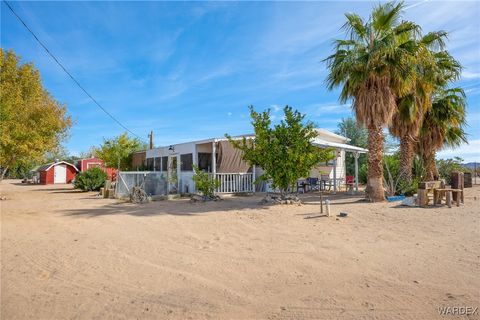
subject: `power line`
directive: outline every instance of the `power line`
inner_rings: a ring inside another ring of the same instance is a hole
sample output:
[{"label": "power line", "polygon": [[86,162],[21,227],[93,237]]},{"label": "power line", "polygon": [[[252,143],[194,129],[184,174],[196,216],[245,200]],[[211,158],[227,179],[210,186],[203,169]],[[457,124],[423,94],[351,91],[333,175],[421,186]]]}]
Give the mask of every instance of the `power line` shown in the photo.
[{"label": "power line", "polygon": [[3,1],[16,18],[17,18],[30,33],[41,46],[51,57],[63,70],[73,81],[101,110],[119,125],[127,131],[144,142],[147,141],[136,134],[128,128],[117,119],[109,112],[89,93],[62,64],[50,51],[42,42],[23,20],[14,10],[6,0]]}]

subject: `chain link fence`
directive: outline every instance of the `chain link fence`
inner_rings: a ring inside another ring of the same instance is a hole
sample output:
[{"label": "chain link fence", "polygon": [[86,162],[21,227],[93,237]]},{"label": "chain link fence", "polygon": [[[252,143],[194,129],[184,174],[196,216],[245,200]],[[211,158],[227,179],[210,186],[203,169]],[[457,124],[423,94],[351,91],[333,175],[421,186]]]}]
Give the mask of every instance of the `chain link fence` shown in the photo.
[{"label": "chain link fence", "polygon": [[118,179],[116,185],[115,194],[117,198],[128,198],[133,187],[142,187],[149,196],[160,195],[167,195],[167,178],[165,173],[161,172],[147,172],[149,171],[139,172],[140,171],[130,172],[125,171],[123,172],[119,172]]}]

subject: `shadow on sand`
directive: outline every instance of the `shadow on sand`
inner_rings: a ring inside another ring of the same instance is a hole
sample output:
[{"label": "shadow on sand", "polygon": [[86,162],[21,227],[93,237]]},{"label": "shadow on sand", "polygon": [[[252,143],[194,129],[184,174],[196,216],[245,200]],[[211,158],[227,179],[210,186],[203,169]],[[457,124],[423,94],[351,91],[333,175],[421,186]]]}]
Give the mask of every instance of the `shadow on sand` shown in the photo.
[{"label": "shadow on sand", "polygon": [[184,199],[158,201],[142,204],[134,204],[126,202],[113,203],[107,204],[101,207],[86,209],[69,210],[63,211],[66,216],[81,216],[96,217],[110,215],[124,215],[139,216],[143,217],[165,215],[186,216],[190,217],[212,212],[227,211],[258,210],[266,209],[269,205],[263,205],[259,203],[261,198],[256,196],[250,197],[229,197],[219,201],[204,202],[191,203],[188,198]]},{"label": "shadow on sand", "polygon": [[[260,204],[265,194],[257,194],[252,196],[226,196],[220,201],[201,202],[191,203],[188,198],[174,200],[156,201],[144,204],[135,204],[124,202],[112,203],[106,204],[100,207],[81,209],[63,211],[65,215],[74,217],[79,216],[95,217],[111,215],[127,215],[143,217],[165,215],[185,216],[190,217],[208,213],[224,211],[231,212],[247,212],[252,210],[257,211],[267,210],[271,206],[290,206],[290,205],[268,204]],[[338,195],[324,196],[324,200],[330,199],[332,205],[336,205],[360,201],[364,201],[362,197],[357,197]],[[319,194],[312,193],[300,195],[303,205],[312,206],[319,206],[320,202]],[[70,189],[69,192],[77,192]],[[292,205],[292,209],[296,205]]]}]

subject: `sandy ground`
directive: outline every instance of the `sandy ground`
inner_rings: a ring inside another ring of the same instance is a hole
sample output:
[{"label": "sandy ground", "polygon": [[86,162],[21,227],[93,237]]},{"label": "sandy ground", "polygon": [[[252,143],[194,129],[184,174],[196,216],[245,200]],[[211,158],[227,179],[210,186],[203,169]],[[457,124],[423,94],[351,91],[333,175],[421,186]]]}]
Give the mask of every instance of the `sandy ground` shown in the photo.
[{"label": "sandy ground", "polygon": [[142,205],[134,205],[96,197],[94,193],[77,192],[67,185],[52,186],[22,185],[17,181],[7,180],[0,184],[1,194],[8,198],[1,203],[1,319],[461,319],[480,319],[479,313],[469,317],[439,316],[438,307],[459,306],[480,307],[480,186],[467,190],[465,206],[450,208],[400,208],[397,203],[370,204],[353,200],[334,200],[333,213],[349,212],[348,218],[319,217],[318,196],[307,195],[303,206],[290,205],[262,206],[258,204],[260,197],[229,197],[219,203],[191,204],[186,200],[163,201]]}]

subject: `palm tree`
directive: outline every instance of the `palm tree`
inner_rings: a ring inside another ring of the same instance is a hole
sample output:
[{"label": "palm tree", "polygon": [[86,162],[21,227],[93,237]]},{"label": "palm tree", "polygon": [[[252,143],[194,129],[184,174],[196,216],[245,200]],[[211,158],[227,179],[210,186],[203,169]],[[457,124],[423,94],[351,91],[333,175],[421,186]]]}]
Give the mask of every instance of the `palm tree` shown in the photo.
[{"label": "palm tree", "polygon": [[373,10],[368,21],[364,22],[360,16],[352,13],[346,14],[347,21],[344,26],[347,32],[348,40],[335,40],[335,53],[325,59],[329,70],[327,81],[329,91],[341,85],[340,101],[344,103],[351,99],[353,100],[352,108],[355,113],[357,121],[368,129],[368,156],[367,197],[372,201],[381,201],[385,199],[383,184],[383,127],[389,124],[396,109],[396,97],[405,95],[411,92],[415,82],[416,71],[415,64],[417,47],[414,39],[418,37],[420,29],[415,23],[403,21],[399,22],[403,3],[390,3],[377,5]]},{"label": "palm tree", "polygon": [[418,146],[418,154],[422,157],[426,171],[427,179],[432,180],[438,176],[438,172],[436,168],[435,159],[436,152],[443,147],[455,147],[467,142],[466,135],[464,129],[466,122],[466,97],[464,91],[459,88],[453,88],[449,89],[440,89],[435,93],[431,109],[425,114],[420,132]]},{"label": "palm tree", "polygon": [[447,36],[447,32],[442,31],[438,32],[432,32],[421,38],[417,45],[417,75],[414,88],[412,92],[403,97],[397,99],[397,109],[392,119],[392,122],[389,128],[391,134],[400,139],[400,175],[409,183],[412,179],[412,171],[415,147],[423,120],[424,115],[431,108],[431,97],[434,90],[439,87],[445,86],[449,81],[457,79],[460,75],[461,67],[459,63],[455,60],[445,51],[437,51],[444,49],[445,45],[444,40]]}]

